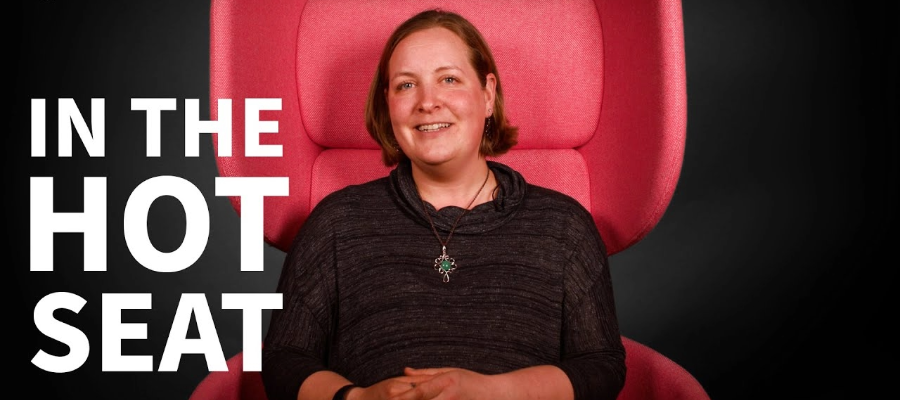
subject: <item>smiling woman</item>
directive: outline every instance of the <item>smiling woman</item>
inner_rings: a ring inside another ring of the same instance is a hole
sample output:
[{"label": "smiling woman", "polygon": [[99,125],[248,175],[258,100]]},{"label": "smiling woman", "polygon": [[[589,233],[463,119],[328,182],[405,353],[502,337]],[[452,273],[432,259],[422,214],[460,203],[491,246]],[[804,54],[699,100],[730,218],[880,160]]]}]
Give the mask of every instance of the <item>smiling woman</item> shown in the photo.
[{"label": "smiling woman", "polygon": [[516,144],[517,130],[505,119],[500,75],[486,43],[474,25],[456,13],[427,9],[401,24],[387,41],[370,88],[366,116],[367,130],[381,147],[384,165],[395,167],[388,176],[333,192],[319,203],[298,232],[287,255],[277,290],[284,295],[284,309],[274,310],[264,346],[262,375],[268,399],[543,399],[616,399],[625,380],[624,347],[619,333],[605,245],[589,212],[578,201],[564,194],[526,182],[520,172],[486,157],[503,154]]}]

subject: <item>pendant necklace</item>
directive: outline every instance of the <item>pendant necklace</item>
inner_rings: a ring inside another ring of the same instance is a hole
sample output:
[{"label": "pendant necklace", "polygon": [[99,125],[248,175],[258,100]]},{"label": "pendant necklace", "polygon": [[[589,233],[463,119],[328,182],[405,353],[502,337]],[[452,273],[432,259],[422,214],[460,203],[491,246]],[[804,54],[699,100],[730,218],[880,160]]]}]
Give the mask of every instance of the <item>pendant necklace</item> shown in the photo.
[{"label": "pendant necklace", "polygon": [[434,269],[442,275],[442,279],[444,283],[449,283],[449,274],[457,269],[457,265],[454,259],[447,254],[447,246],[459,221],[469,210],[474,202],[479,196],[486,184],[490,175],[490,168],[479,190],[461,214],[456,219],[449,232],[447,239],[443,240],[439,234],[427,209],[424,199],[421,199],[424,213],[428,219],[434,233],[438,240],[442,246],[442,254],[434,260]]}]

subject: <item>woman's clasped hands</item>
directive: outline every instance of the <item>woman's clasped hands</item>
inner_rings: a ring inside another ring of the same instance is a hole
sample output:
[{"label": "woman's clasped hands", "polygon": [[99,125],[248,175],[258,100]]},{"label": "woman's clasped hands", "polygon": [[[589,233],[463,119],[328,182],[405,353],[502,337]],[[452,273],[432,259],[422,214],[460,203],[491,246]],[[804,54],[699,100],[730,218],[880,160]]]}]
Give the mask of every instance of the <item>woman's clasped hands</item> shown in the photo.
[{"label": "woman's clasped hands", "polygon": [[404,371],[404,375],[384,380],[371,386],[355,390],[348,394],[347,400],[472,400],[489,398],[487,391],[491,386],[491,377],[468,370],[459,368],[437,368],[417,369],[406,367]]}]

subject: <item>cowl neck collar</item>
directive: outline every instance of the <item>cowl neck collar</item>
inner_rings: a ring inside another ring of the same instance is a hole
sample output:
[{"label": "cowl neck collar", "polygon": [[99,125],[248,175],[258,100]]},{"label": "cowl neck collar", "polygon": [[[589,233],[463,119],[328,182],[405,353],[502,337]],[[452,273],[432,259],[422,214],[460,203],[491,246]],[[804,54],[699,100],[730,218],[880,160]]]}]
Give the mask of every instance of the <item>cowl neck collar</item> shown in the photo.
[{"label": "cowl neck collar", "polygon": [[[501,163],[493,161],[488,161],[488,167],[493,172],[499,188],[494,200],[476,206],[461,218],[453,234],[475,234],[485,232],[497,228],[512,218],[524,199],[527,186],[523,176],[511,168]],[[412,176],[412,168],[409,160],[402,160],[389,175],[390,186],[395,198],[402,210],[418,223],[430,227],[430,223],[424,213],[423,204]],[[425,202],[424,206],[438,230],[447,233],[461,213],[465,211],[462,207],[452,206],[445,207],[438,211],[429,203]]]}]

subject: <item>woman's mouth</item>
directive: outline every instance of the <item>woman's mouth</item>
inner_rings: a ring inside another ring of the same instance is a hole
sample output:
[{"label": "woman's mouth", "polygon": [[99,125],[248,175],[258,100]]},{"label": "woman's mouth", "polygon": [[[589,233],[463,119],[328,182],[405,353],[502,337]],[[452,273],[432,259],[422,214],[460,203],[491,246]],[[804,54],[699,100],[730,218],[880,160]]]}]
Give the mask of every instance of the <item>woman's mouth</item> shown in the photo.
[{"label": "woman's mouth", "polygon": [[452,124],[448,123],[432,123],[430,124],[424,124],[416,126],[416,130],[423,132],[435,132],[448,127]]}]

